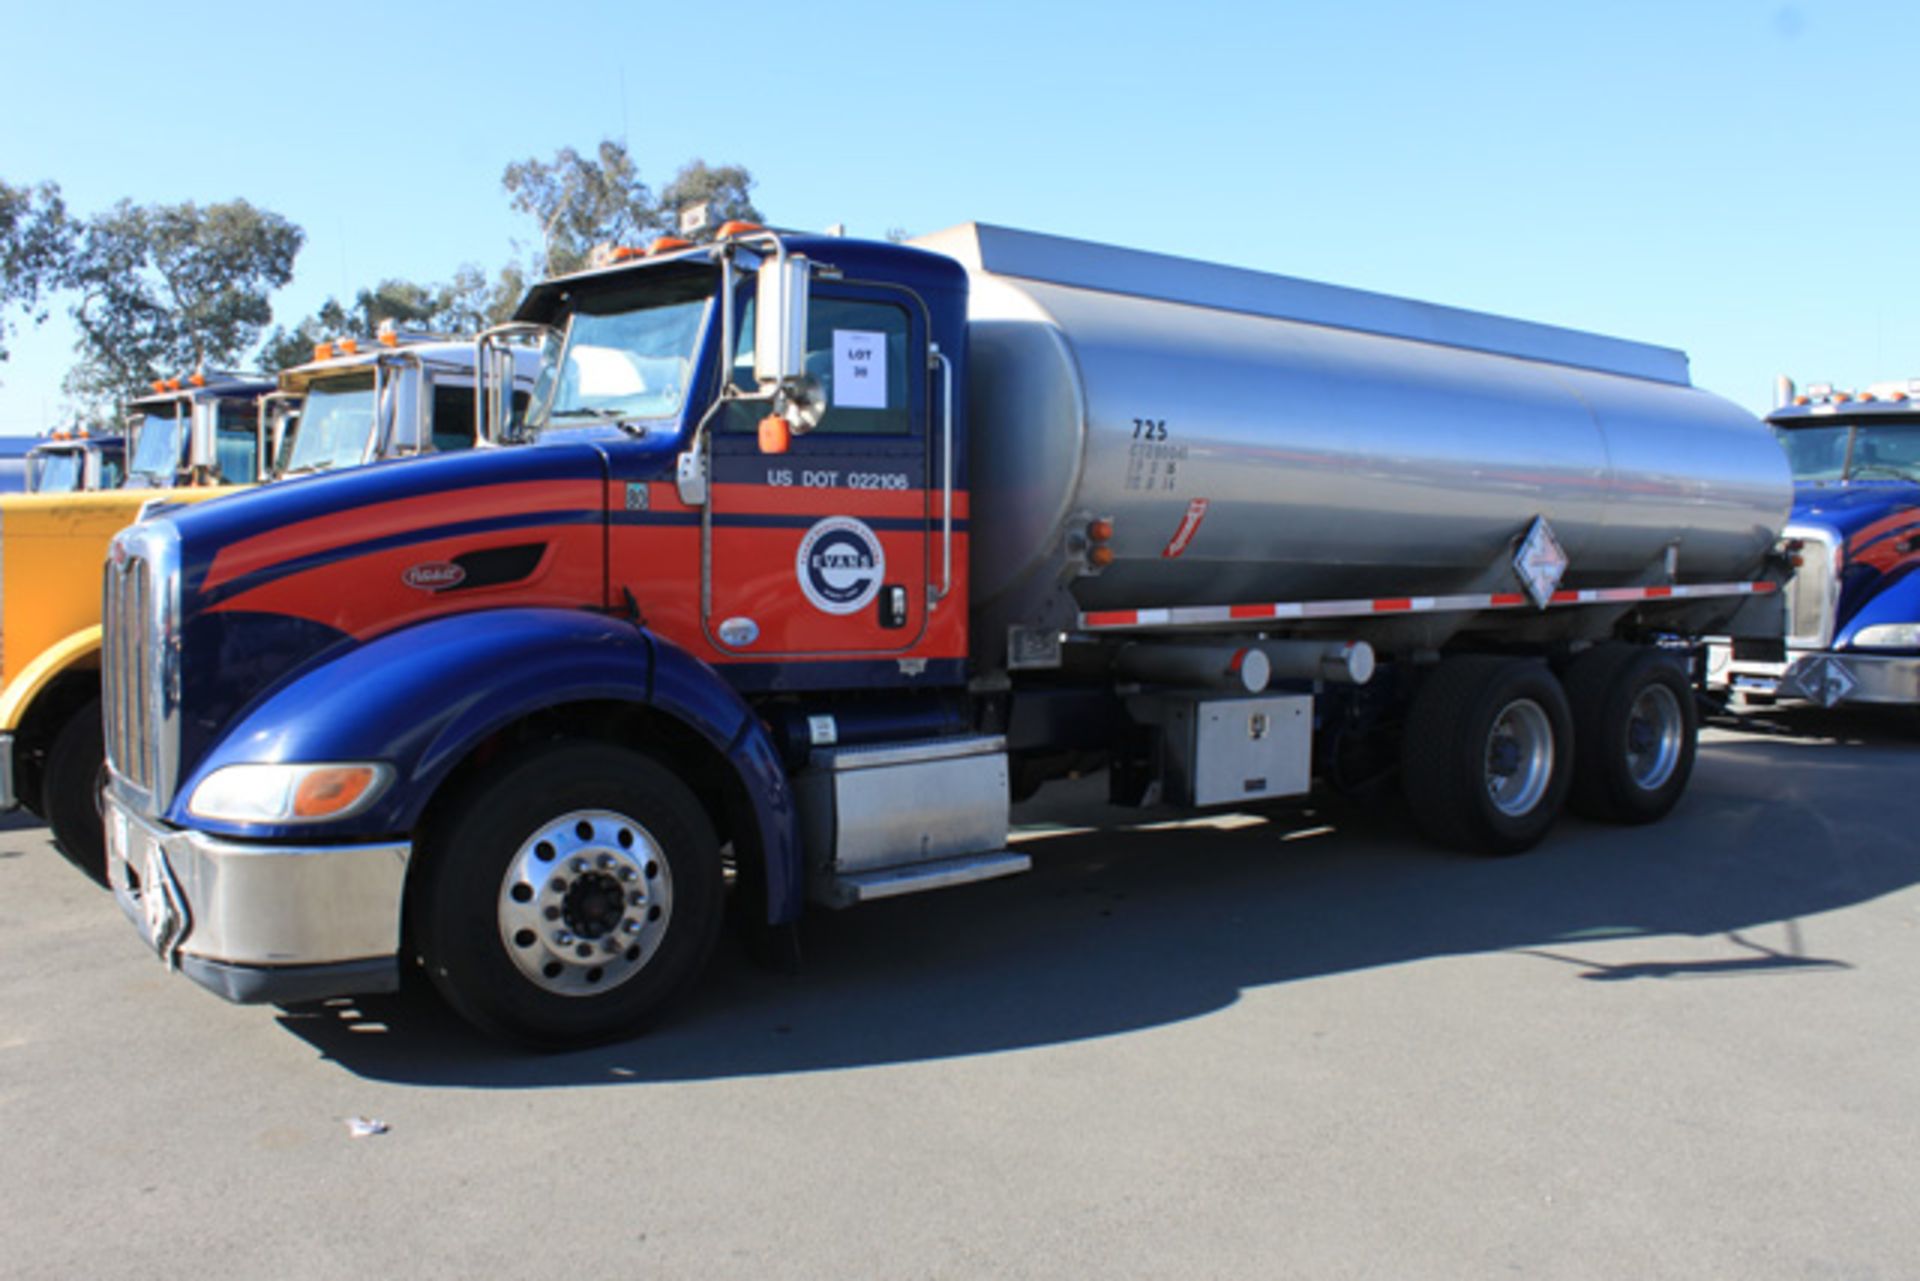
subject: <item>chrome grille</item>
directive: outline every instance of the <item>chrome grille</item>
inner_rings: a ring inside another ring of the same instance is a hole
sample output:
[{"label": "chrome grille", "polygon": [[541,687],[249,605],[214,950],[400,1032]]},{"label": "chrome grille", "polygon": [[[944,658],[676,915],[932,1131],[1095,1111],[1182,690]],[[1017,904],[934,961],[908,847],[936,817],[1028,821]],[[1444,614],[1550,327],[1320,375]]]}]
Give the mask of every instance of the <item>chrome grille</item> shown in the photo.
[{"label": "chrome grille", "polygon": [[177,745],[177,692],[170,658],[178,587],[176,544],[170,524],[145,520],[116,536],[105,570],[102,619],[102,702],[106,758],[116,785],[150,813],[158,813],[170,802]]},{"label": "chrome grille", "polygon": [[145,793],[152,789],[152,761],[144,746],[140,692],[147,684],[148,663],[147,622],[151,615],[151,568],[143,557],[129,556],[108,561],[103,606],[103,702],[106,755],[109,766],[122,778]]},{"label": "chrome grille", "polygon": [[1839,579],[1836,544],[1823,532],[1789,529],[1786,537],[1800,542],[1799,565],[1786,585],[1786,601],[1788,616],[1788,644],[1797,648],[1825,648],[1831,640]]}]

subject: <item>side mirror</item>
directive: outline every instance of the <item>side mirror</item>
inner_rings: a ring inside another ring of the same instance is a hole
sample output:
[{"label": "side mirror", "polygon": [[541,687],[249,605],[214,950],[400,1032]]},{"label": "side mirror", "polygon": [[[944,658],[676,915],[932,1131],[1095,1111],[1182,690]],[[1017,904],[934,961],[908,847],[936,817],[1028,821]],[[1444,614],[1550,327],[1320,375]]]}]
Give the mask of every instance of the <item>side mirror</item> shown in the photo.
[{"label": "side mirror", "polygon": [[754,373],[762,391],[779,390],[793,386],[805,375],[808,311],[809,262],[803,257],[785,257],[762,263],[758,273],[755,312]]},{"label": "side mirror", "polygon": [[188,402],[186,453],[184,472],[195,481],[218,470],[215,432],[216,402]]}]

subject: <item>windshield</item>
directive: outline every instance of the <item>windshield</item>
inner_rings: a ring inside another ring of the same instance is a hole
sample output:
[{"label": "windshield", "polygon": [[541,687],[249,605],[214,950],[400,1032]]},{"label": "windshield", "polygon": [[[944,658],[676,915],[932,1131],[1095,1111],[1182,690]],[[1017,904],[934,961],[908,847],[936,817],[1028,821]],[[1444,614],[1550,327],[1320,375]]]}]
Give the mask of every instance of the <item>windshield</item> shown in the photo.
[{"label": "windshield", "polygon": [[357,465],[366,459],[374,423],[374,376],[371,371],[319,380],[311,383],[296,417],[285,428],[275,469],[278,476]]},{"label": "windshield", "polygon": [[571,317],[563,347],[550,342],[545,349],[530,425],[533,430],[604,420],[656,419],[676,416],[684,404],[712,284],[710,272],[674,280],[648,280],[645,285],[581,299]]},{"label": "windshield", "polygon": [[82,486],[82,453],[74,450],[57,450],[29,455],[29,491],[54,493],[78,491]]},{"label": "windshield", "polygon": [[174,482],[182,458],[184,420],[178,416],[174,405],[162,409],[139,412],[131,425],[134,435],[134,450],[129,469],[131,475],[153,484],[169,486]]},{"label": "windshield", "polygon": [[1796,481],[1815,483],[1849,480],[1899,480],[1920,482],[1920,422],[1831,423],[1808,427],[1776,428]]}]

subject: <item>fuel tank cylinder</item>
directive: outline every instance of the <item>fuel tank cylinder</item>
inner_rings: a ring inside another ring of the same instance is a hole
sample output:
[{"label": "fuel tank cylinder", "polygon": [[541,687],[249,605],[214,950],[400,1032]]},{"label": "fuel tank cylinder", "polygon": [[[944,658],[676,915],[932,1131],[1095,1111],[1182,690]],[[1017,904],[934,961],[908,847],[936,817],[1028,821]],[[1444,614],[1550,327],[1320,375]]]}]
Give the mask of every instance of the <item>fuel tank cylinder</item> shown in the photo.
[{"label": "fuel tank cylinder", "polygon": [[1004,625],[1057,625],[1063,598],[1081,610],[1517,590],[1508,563],[1517,540],[1543,516],[1569,557],[1565,586],[1716,581],[1747,575],[1774,541],[1791,507],[1791,478],[1781,450],[1761,421],[1690,383],[1685,355],[1673,350],[1232,268],[968,223],[914,242],[960,259],[971,275],[968,406],[974,607]]}]

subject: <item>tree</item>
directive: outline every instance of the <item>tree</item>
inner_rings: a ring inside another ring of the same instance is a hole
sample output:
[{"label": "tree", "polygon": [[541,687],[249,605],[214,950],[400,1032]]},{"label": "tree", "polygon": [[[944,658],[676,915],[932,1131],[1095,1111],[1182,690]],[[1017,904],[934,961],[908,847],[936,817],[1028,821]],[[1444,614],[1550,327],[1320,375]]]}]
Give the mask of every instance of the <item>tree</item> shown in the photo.
[{"label": "tree", "polygon": [[536,261],[539,273],[550,276],[575,271],[588,266],[594,245],[605,242],[624,244],[642,243],[659,225],[659,211],[624,143],[601,141],[597,160],[584,157],[571,147],[561,149],[551,163],[531,159],[507,165],[502,181],[513,208],[534,218],[539,224],[543,250]]},{"label": "tree", "polygon": [[755,182],[744,166],[732,165],[712,167],[697,158],[686,163],[662,192],[659,209],[663,231],[676,231],[679,212],[703,202],[709,209],[708,233],[731,220],[760,223],[763,217],[752,202],[749,193]]},{"label": "tree", "polygon": [[233,366],[253,346],[271,319],[269,292],[288,283],[304,233],[286,218],[241,200],[203,206],[193,204],[136,206],[125,200],[85,223],[65,282],[79,294],[71,313],[78,329],[80,361],[68,374],[64,388],[75,397],[98,406],[137,394],[154,378],[204,366]]},{"label": "tree", "polygon": [[67,269],[73,248],[74,229],[56,184],[44,183],[37,187],[14,187],[0,180],[0,361],[7,359],[6,339],[13,330],[4,313],[18,307],[37,325],[47,317],[46,302]]},{"label": "tree", "polygon": [[360,290],[348,306],[330,297],[319,310],[290,329],[276,328],[263,343],[260,360],[264,368],[277,371],[311,360],[314,347],[322,342],[347,336],[372,338],[384,322],[391,321],[398,329],[465,337],[510,318],[526,288],[523,272],[510,264],[491,282],[479,267],[467,263],[458,268],[452,280],[435,286],[397,279],[383,280],[373,288]]},{"label": "tree", "polygon": [[572,148],[562,148],[550,163],[532,159],[508,165],[502,181],[514,209],[533,217],[539,225],[542,248],[534,257],[534,271],[540,275],[564,274],[589,266],[597,245],[644,245],[661,234],[677,234],[679,212],[703,201],[710,207],[709,232],[728,220],[761,221],[761,216],[749,197],[754,181],[746,167],[735,165],[712,166],[697,158],[683,165],[656,200],[625,145],[609,140],[599,143],[596,160],[585,157]]}]

